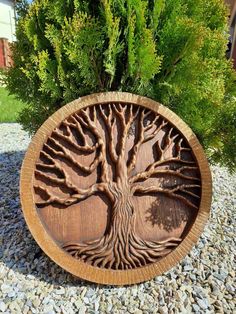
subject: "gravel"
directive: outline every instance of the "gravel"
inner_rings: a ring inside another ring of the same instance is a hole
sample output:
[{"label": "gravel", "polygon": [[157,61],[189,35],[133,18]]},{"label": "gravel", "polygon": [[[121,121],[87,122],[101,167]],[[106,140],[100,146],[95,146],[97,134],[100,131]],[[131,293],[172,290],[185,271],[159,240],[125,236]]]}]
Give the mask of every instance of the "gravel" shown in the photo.
[{"label": "gravel", "polygon": [[212,168],[214,184],[211,217],[198,243],[184,260],[171,270],[163,275],[141,284],[127,287],[114,287],[97,285],[78,280],[66,272],[49,259],[37,245],[29,232],[22,215],[19,198],[19,172],[23,157],[29,143],[30,139],[18,124],[0,124],[0,136],[1,140],[0,151],[0,313],[45,313],[49,314],[58,313],[68,314],[73,313],[124,313],[143,314],[158,313],[162,314],[181,313],[236,313],[235,254],[236,247],[235,242],[236,176],[228,173],[226,169],[216,166]]}]

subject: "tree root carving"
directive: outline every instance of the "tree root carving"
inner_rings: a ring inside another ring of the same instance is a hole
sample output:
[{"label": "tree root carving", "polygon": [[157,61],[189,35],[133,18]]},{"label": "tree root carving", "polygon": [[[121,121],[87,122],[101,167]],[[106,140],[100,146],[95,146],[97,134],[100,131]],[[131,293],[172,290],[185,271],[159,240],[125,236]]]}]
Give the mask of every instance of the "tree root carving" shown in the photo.
[{"label": "tree root carving", "polygon": [[63,245],[63,249],[76,258],[97,267],[114,269],[116,270],[121,269],[130,269],[144,266],[150,263],[153,263],[170,253],[174,248],[178,246],[181,241],[181,238],[176,238],[172,237],[162,241],[153,241],[143,240],[132,232],[128,243],[126,243],[126,248],[122,247],[122,243],[115,237],[112,238],[110,234],[104,236],[97,240],[85,242],[86,243],[67,243]]}]

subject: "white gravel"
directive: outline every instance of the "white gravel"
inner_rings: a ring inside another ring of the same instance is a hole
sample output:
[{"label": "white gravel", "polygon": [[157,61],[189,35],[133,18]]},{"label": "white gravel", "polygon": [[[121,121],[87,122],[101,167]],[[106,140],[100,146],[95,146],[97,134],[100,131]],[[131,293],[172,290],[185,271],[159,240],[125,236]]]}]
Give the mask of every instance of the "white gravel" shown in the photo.
[{"label": "white gravel", "polygon": [[101,286],[80,281],[64,271],[47,257],[36,244],[28,230],[22,215],[19,199],[19,172],[22,160],[30,139],[18,124],[0,124],[0,137],[1,141],[0,150],[0,313],[46,313],[50,314],[57,313],[90,313],[129,313],[142,314],[159,313],[163,314],[180,313],[236,313],[235,255],[236,201],[236,177],[229,174],[225,168],[213,167],[214,193],[211,216],[205,231],[195,247],[183,261],[164,275],[142,284],[124,287]]}]

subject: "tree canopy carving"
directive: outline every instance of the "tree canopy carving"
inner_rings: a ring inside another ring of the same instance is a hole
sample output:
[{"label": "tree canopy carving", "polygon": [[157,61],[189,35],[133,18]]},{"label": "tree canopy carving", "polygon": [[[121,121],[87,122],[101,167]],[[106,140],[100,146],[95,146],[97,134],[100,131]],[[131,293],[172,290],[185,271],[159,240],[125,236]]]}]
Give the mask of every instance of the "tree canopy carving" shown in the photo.
[{"label": "tree canopy carving", "polygon": [[[101,238],[90,241],[78,243],[64,243],[62,247],[71,255],[94,266],[112,269],[130,269],[145,266],[170,253],[183,239],[171,237],[161,241],[150,241],[142,239],[136,232],[136,212],[133,202],[134,197],[142,197],[142,195],[164,195],[179,202],[193,211],[198,210],[201,193],[201,184],[198,167],[191,149],[183,136],[168,120],[149,109],[129,103],[111,103],[109,104],[99,104],[82,109],[65,119],[52,133],[45,143],[40,153],[40,158],[36,165],[35,175],[42,184],[34,184],[35,191],[40,197],[36,204],[38,208],[44,207],[50,204],[59,205],[65,208],[73,204],[79,203],[93,195],[105,194],[111,204],[111,221],[105,233]],[[84,188],[74,182],[71,176],[66,170],[62,163],[67,163],[74,169],[78,169],[85,177],[95,173],[97,178],[93,184]],[[141,148],[145,143],[149,143],[148,149],[153,150],[153,161],[148,164],[146,168],[137,170],[137,166]],[[51,188],[51,183],[62,189],[60,194],[56,194]],[[76,156],[85,156],[85,160],[90,157],[89,162],[83,162]],[[158,184],[154,184],[152,178],[159,178]]]}]

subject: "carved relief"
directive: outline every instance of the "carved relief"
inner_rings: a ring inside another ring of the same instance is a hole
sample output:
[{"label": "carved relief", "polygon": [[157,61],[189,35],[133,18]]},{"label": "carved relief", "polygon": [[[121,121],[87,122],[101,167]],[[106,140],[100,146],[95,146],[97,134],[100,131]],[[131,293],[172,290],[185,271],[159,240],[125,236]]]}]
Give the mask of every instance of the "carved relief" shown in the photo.
[{"label": "carved relief", "polygon": [[[198,167],[190,147],[181,133],[165,118],[146,108],[132,104],[120,103],[112,103],[110,104],[99,104],[82,109],[65,119],[52,133],[45,142],[35,169],[36,179],[34,189],[37,196],[36,203],[38,210],[50,205],[57,207],[61,210],[70,210],[70,205],[79,204],[93,195],[105,195],[110,204],[110,217],[105,232],[100,238],[89,241],[71,242],[62,243],[61,247],[74,257],[94,266],[109,269],[131,269],[144,266],[157,261],[172,251],[182,241],[182,237],[167,237],[159,241],[143,239],[136,230],[137,213],[134,204],[134,198],[138,199],[145,195],[152,195],[158,199],[162,194],[197,214],[201,195],[201,181]],[[80,182],[73,179],[72,171],[68,172],[68,166],[74,171],[78,170],[82,178],[94,174],[94,183],[82,188]],[[145,144],[150,151],[153,158],[145,168],[140,169],[140,155],[141,147]],[[57,187],[61,191],[56,193],[52,186]],[[80,161],[84,155],[84,162]]]}]

